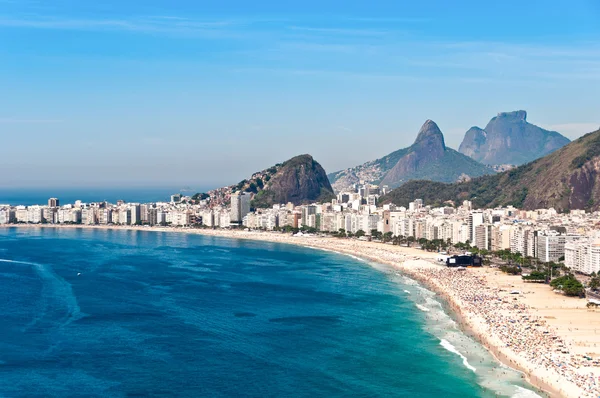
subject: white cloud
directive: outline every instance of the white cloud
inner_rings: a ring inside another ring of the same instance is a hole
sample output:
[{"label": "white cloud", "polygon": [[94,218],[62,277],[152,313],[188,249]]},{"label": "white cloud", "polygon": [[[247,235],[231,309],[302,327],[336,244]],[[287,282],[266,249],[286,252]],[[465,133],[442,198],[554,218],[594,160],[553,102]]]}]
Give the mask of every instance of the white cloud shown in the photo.
[{"label": "white cloud", "polygon": [[1,118],[0,116],[0,124],[42,124],[61,123],[62,121],[63,120],[49,119],[28,119],[6,118]]},{"label": "white cloud", "polygon": [[47,29],[62,30],[86,30],[99,31],[106,30],[127,31],[143,33],[190,33],[210,35],[234,33],[229,29],[237,24],[229,20],[195,20],[186,18],[166,16],[155,16],[126,19],[84,19],[53,17],[31,18],[26,17],[4,16],[0,15],[0,27],[13,28]]}]

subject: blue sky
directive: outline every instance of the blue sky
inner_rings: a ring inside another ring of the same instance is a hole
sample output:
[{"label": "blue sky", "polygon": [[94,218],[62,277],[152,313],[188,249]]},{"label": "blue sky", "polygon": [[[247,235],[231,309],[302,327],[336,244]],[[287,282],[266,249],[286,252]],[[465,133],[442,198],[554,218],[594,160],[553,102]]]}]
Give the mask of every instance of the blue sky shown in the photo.
[{"label": "blue sky", "polygon": [[441,128],[450,147],[457,148],[465,131],[474,124],[483,127],[497,112],[526,109],[529,121],[575,138],[600,127],[600,2],[594,0],[554,1],[412,1],[312,1],[294,2],[266,1],[105,1],[101,2],[69,1],[0,0],[0,91],[1,186],[83,186],[220,185],[237,182],[252,173],[300,153],[310,153],[330,172],[371,160],[411,144],[424,120],[433,119]]}]

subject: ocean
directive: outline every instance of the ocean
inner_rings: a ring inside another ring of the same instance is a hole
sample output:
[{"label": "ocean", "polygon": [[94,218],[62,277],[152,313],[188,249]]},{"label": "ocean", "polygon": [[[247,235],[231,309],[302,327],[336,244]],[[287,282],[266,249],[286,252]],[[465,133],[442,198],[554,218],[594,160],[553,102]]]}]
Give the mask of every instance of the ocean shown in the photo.
[{"label": "ocean", "polygon": [[179,193],[190,196],[200,192],[206,192],[213,188],[203,187],[188,187],[184,189],[180,187],[161,187],[139,188],[133,187],[129,188],[125,187],[117,188],[96,188],[73,187],[69,188],[0,188],[0,204],[21,205],[43,205],[48,203],[48,199],[54,197],[58,198],[61,204],[71,204],[80,199],[84,203],[108,201],[110,203],[115,203],[119,200],[136,203],[169,202],[171,195]]},{"label": "ocean", "polygon": [[448,397],[537,396],[518,373],[496,362],[483,347],[461,332],[436,295],[390,267],[366,262],[340,254],[280,244],[148,231],[20,228],[0,228],[0,315],[0,397],[67,396],[290,397]]}]

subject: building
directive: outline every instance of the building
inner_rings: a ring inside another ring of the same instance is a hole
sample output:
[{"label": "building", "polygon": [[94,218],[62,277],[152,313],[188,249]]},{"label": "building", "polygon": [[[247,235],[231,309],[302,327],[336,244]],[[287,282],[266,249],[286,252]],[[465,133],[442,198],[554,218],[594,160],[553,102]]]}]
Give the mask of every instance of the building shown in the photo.
[{"label": "building", "polygon": [[584,239],[577,241],[565,242],[565,266],[575,271],[590,275],[594,271],[597,275],[600,271],[600,241],[596,239]]},{"label": "building", "polygon": [[55,198],[50,198],[48,201],[48,207],[52,208],[59,207],[59,199]]},{"label": "building", "polygon": [[506,225],[499,226],[495,226],[492,228],[491,245],[491,251],[510,250],[510,226]]},{"label": "building", "polygon": [[130,209],[126,208],[123,208],[118,211],[118,223],[122,225],[127,225],[131,224],[131,213]]},{"label": "building", "polygon": [[558,262],[561,257],[565,256],[565,244],[568,242],[573,242],[581,239],[581,236],[575,235],[568,235],[556,231],[550,230],[548,231],[543,231],[537,234],[537,258],[543,262]]},{"label": "building", "polygon": [[315,205],[310,205],[302,208],[302,218],[301,222],[302,226],[311,227],[316,228],[316,222],[317,206]]},{"label": "building", "polygon": [[37,224],[42,223],[43,217],[43,211],[41,206],[29,206],[27,209],[27,222]]},{"label": "building", "polygon": [[250,212],[250,194],[245,192],[236,192],[231,195],[231,204],[230,219],[230,223],[233,224],[241,225],[244,217]]},{"label": "building", "polygon": [[0,209],[0,224],[7,224],[16,222],[16,214],[14,210],[8,207]]},{"label": "building", "polygon": [[141,208],[140,204],[136,204],[134,203],[129,205],[130,215],[131,221],[130,219],[130,224],[133,225],[140,225],[142,224],[141,215]]},{"label": "building", "polygon": [[182,195],[180,194],[173,194],[175,195],[171,195],[170,199],[171,203],[180,203],[182,199]]},{"label": "building", "polygon": [[485,250],[490,250],[491,246],[492,236],[492,225],[488,224],[480,224],[475,227],[475,240],[473,243],[473,245],[480,249]]},{"label": "building", "polygon": [[478,226],[484,223],[483,218],[483,211],[472,211],[469,215],[468,221],[469,229],[469,242],[473,245],[477,238],[477,226]]},{"label": "building", "polygon": [[43,207],[42,210],[42,214],[43,222],[48,223],[56,223],[57,221],[57,208],[55,207]]}]

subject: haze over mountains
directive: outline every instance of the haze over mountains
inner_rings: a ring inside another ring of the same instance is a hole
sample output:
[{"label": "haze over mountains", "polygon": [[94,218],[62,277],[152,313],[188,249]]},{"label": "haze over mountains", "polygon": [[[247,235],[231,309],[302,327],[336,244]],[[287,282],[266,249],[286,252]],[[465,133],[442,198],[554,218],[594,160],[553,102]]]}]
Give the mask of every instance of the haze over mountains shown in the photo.
[{"label": "haze over mountains", "polygon": [[329,174],[328,176],[335,191],[341,191],[362,180],[372,183],[386,185],[392,188],[399,186],[412,179],[426,179],[435,181],[452,182],[462,178],[469,178],[486,174],[493,173],[492,169],[450,148],[446,147],[443,135],[436,123],[428,119],[421,128],[414,143],[409,147],[398,150],[376,160],[367,162],[361,165]]},{"label": "haze over mountains", "polygon": [[[496,174],[492,165],[516,165],[526,163],[553,152],[570,142],[567,138],[556,132],[546,130],[527,122],[525,111],[500,113],[489,122],[485,129],[474,127],[468,130],[458,151],[447,147],[441,130],[433,120],[427,120],[420,129],[414,142],[411,146],[393,152],[379,159],[327,175],[319,163],[309,155],[301,155],[252,175],[250,179],[225,188],[225,192],[245,191],[251,194],[253,207],[269,207],[274,204],[291,202],[295,204],[329,200],[334,197],[334,191],[343,191],[362,181],[374,184],[386,185],[393,189],[407,184],[406,188],[395,189],[389,197],[402,201],[419,197],[431,200],[440,192],[441,197],[457,200],[464,197],[487,204],[525,204],[530,206],[553,202],[562,208],[575,204],[581,207],[590,200],[582,192],[596,178],[594,172],[581,171],[582,177],[565,176],[564,172],[574,173],[577,167],[567,167],[565,162],[570,164],[582,156],[583,144],[570,145],[568,151],[561,151],[562,155],[535,162],[510,172],[469,181],[477,177]],[[541,175],[545,182],[554,181],[549,185],[540,186],[541,182],[528,171],[533,166],[535,176]],[[574,196],[565,205],[566,189],[572,190]],[[553,170],[551,175],[544,175],[544,169]],[[480,192],[482,196],[477,198],[471,191]],[[440,183],[461,183],[447,186]],[[498,185],[502,187],[503,191],[496,191]],[[562,182],[555,181],[561,175]],[[454,189],[465,190],[457,193]],[[514,176],[527,176],[521,179]]]},{"label": "haze over mountains", "polygon": [[407,205],[409,201],[420,198],[431,204],[441,204],[447,201],[457,203],[470,199],[476,207],[490,207],[512,205],[519,208],[529,209],[548,208],[552,207],[561,211],[573,209],[600,210],[600,129],[580,138],[544,157],[506,172],[477,178],[467,182],[450,184],[428,181],[412,181],[398,188],[381,198],[382,202],[392,202],[398,205]]},{"label": "haze over mountains", "polygon": [[442,182],[454,182],[496,172],[493,167],[501,165],[521,165],[551,153],[570,142],[567,138],[556,132],[543,129],[527,122],[527,113],[521,110],[500,113],[490,121],[484,129],[473,127],[467,131],[458,151],[446,147],[443,135],[438,126],[431,120],[427,120],[421,129],[413,145],[407,148],[401,149],[379,159],[367,162],[361,165],[332,173],[328,175],[333,187],[337,191],[341,191],[361,181],[377,184],[387,185],[391,188],[397,187],[411,180],[418,179]]},{"label": "haze over mountains", "polygon": [[467,131],[458,151],[486,165],[498,165],[502,164],[521,165],[542,157],[568,144],[570,140],[557,132],[543,129],[527,122],[527,113],[523,110],[501,113],[490,120],[485,129],[473,127]]}]

